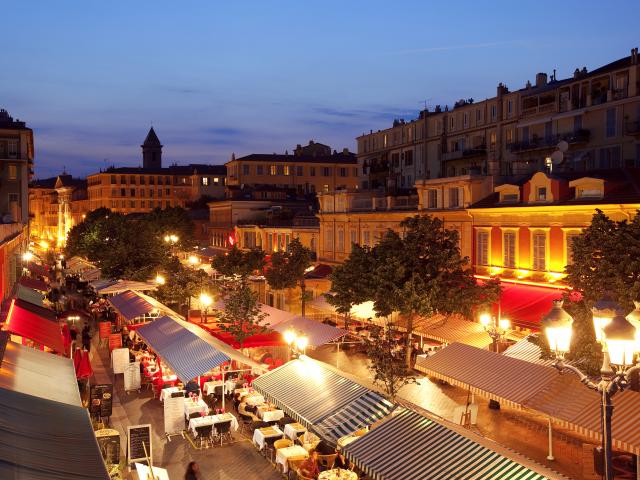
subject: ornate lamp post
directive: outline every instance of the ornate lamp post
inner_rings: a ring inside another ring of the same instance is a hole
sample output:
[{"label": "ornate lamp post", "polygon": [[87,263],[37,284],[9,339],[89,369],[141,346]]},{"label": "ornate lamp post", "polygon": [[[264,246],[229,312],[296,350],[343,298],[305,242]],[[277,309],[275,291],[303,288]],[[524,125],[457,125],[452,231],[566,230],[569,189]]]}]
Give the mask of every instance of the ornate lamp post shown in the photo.
[{"label": "ornate lamp post", "polygon": [[290,329],[290,330],[285,331],[283,335],[285,340],[289,347],[289,358],[296,357],[300,355],[304,355],[306,351],[306,347],[308,346],[308,338],[304,335],[300,333]]},{"label": "ornate lamp post", "polygon": [[204,292],[200,294],[199,298],[201,306],[201,323],[206,323],[207,317],[207,311],[209,307],[213,302],[213,300],[209,294],[208,296],[208,294]]},{"label": "ornate lamp post", "polygon": [[[600,371],[602,379],[597,383],[591,381],[588,376],[574,366],[565,364],[564,357],[570,348],[573,319],[563,308],[563,300],[554,300],[552,309],[542,320],[541,324],[544,329],[550,348],[554,352],[556,359],[554,365],[560,372],[567,370],[577,374],[581,382],[601,395],[602,437],[602,447],[604,454],[604,476],[606,480],[613,480],[611,423],[613,408],[611,399],[614,394],[628,387],[630,375],[635,371],[640,369],[640,364],[634,365],[634,357],[640,350],[636,335],[637,331],[633,323],[622,315],[621,308],[610,299],[605,297],[594,305],[593,312],[594,327],[598,341],[602,344],[603,354],[603,363]],[[640,312],[636,304],[636,309],[628,316],[640,320]]]},{"label": "ornate lamp post", "polygon": [[493,342],[493,351],[499,353],[499,345],[510,328],[510,321],[504,318],[496,319],[496,317],[486,313],[480,315],[479,319],[484,329],[489,335]]}]

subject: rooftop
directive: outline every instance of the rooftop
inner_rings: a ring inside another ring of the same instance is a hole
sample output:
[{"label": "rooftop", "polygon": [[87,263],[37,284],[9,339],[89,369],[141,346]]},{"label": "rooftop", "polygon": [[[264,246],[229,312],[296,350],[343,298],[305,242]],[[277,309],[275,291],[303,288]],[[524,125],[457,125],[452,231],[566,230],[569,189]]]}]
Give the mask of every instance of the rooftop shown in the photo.
[{"label": "rooftop", "polygon": [[355,153],[344,152],[334,153],[329,156],[291,155],[287,154],[252,154],[232,160],[233,161],[271,162],[286,163],[304,163],[327,164],[344,164],[357,165],[357,159]]},{"label": "rooftop", "polygon": [[109,167],[105,170],[101,170],[99,173],[90,175],[90,176],[102,173],[127,174],[140,174],[163,175],[192,175],[196,174],[205,175],[213,175],[226,176],[226,167],[222,165],[190,164],[188,165],[172,165],[168,167],[156,168],[128,167]]},{"label": "rooftop", "polygon": [[25,122],[21,121],[18,119],[14,119],[9,115],[8,111],[4,109],[0,109],[0,128],[7,129],[28,129]]}]

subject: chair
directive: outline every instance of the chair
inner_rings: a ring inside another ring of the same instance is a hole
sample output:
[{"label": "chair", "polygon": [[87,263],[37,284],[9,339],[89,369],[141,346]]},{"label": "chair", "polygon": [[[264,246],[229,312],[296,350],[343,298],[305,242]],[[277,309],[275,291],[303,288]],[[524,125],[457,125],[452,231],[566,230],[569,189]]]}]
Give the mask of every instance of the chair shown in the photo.
[{"label": "chair", "polygon": [[284,428],[285,425],[296,422],[296,420],[288,416],[285,416],[279,420],[278,423],[280,426]]},{"label": "chair", "polygon": [[288,439],[279,439],[274,442],[274,449],[276,450],[289,447],[293,445],[292,441]]},{"label": "chair", "polygon": [[186,421],[187,426],[189,422],[190,419],[197,418],[201,417],[201,416],[200,412],[192,412],[194,413],[190,413],[187,420]]},{"label": "chair", "polygon": [[252,432],[252,428],[253,420],[250,416],[240,413],[239,414],[239,415],[241,419],[241,427],[240,431],[241,433],[248,429]]},{"label": "chair", "polygon": [[198,434],[199,444],[199,448],[203,448],[203,443],[207,446],[212,436],[212,425],[205,425],[203,426],[197,426],[195,429]]},{"label": "chair", "polygon": [[274,447],[275,442],[278,440],[278,437],[267,437],[269,438],[265,438],[265,443],[263,451],[265,457],[269,456],[268,457],[271,463],[275,462],[274,461],[275,448]]},{"label": "chair", "polygon": [[330,470],[333,468],[337,455],[336,453],[328,455],[318,455],[317,460],[319,467],[321,471]]},{"label": "chair", "polygon": [[220,445],[222,445],[223,439],[227,438],[229,442],[233,442],[233,438],[231,434],[231,420],[222,422],[215,424],[216,434],[216,439],[220,439]]},{"label": "chair", "polygon": [[299,473],[299,469],[300,465],[305,461],[301,458],[289,458],[288,463],[289,468],[287,474],[288,480],[295,480],[301,478]]}]

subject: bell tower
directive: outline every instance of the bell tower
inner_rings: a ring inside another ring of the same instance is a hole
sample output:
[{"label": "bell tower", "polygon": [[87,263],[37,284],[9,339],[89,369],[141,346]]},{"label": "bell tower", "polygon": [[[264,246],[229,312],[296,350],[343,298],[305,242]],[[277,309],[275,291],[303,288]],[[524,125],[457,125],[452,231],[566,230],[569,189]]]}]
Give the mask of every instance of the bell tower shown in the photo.
[{"label": "bell tower", "polygon": [[161,158],[163,146],[157,136],[152,126],[141,146],[143,154],[143,169],[154,169],[163,167]]}]

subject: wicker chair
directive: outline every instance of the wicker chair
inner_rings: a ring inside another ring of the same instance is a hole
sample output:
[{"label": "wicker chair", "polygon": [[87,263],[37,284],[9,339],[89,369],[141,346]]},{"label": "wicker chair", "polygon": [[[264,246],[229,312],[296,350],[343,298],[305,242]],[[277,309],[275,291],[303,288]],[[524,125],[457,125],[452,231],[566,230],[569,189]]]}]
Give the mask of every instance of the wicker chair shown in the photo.
[{"label": "wicker chair", "polygon": [[319,467],[321,471],[330,470],[333,468],[337,455],[336,453],[328,455],[317,455],[317,460]]},{"label": "wicker chair", "polygon": [[292,441],[288,439],[280,439],[274,442],[274,446],[275,450],[276,450],[289,447],[293,445]]},{"label": "wicker chair", "polygon": [[288,461],[288,470],[287,474],[288,480],[295,480],[300,478],[298,471],[300,466],[304,461],[304,459],[300,458],[291,459],[291,457]]}]

